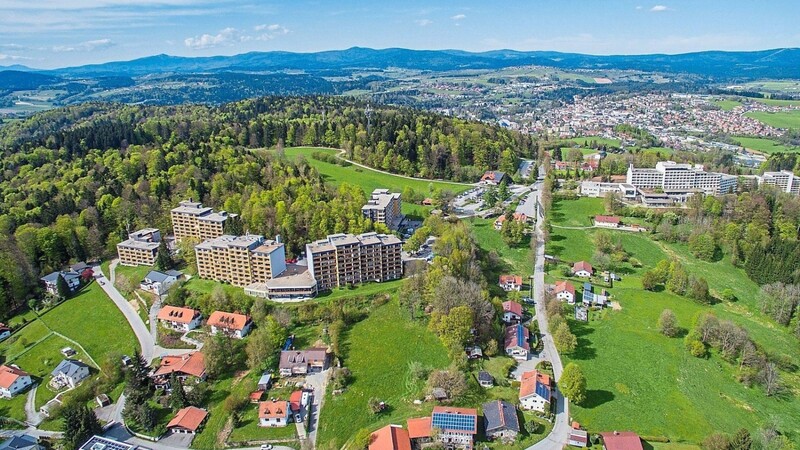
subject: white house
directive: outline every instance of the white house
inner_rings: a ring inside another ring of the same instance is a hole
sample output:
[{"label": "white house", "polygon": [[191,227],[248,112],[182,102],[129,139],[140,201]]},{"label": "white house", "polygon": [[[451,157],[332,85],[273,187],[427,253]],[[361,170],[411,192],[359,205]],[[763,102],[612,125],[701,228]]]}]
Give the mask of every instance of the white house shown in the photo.
[{"label": "white house", "polygon": [[250,316],[236,313],[231,313],[220,311],[214,311],[209,317],[207,322],[211,329],[212,335],[221,332],[226,335],[236,338],[241,339],[247,335],[252,327],[252,321]]},{"label": "white house", "polygon": [[70,386],[68,387],[73,388],[84,379],[88,377],[90,373],[89,366],[79,361],[70,359],[64,359],[61,362],[51,374],[53,378],[52,377],[51,383],[59,387]]},{"label": "white house", "polygon": [[499,280],[499,286],[508,292],[511,291],[520,291],[522,284],[522,277],[513,275],[500,275]]},{"label": "white house", "polygon": [[522,319],[522,306],[520,303],[513,301],[506,301],[502,303],[503,309],[503,321],[507,323],[513,323],[517,322]]},{"label": "white house", "polygon": [[528,359],[528,353],[530,352],[529,331],[526,327],[518,323],[518,324],[507,327],[505,334],[505,344],[504,346],[506,354],[518,360],[524,361]]},{"label": "white house", "polygon": [[156,317],[164,325],[175,330],[183,332],[187,332],[200,326],[202,319],[202,315],[200,311],[185,307],[163,306]]},{"label": "white house", "polygon": [[5,398],[11,398],[18,394],[27,388],[32,384],[32,379],[28,373],[14,366],[0,365],[0,397]]},{"label": "white house", "polygon": [[264,427],[285,427],[292,421],[292,417],[289,402],[285,401],[278,401],[272,400],[270,401],[264,401],[259,403],[259,426]]},{"label": "white house", "polygon": [[594,226],[597,227],[608,228],[615,229],[620,227],[621,223],[621,219],[617,216],[613,216],[597,215],[594,219]]},{"label": "white house", "polygon": [[545,412],[549,411],[552,399],[552,388],[550,376],[535,370],[523,373],[520,388],[519,398],[521,408],[525,410],[532,410],[540,412]]},{"label": "white house", "polygon": [[80,285],[80,274],[71,270],[67,271],[59,271],[53,272],[39,279],[44,282],[45,288],[47,292],[53,295],[58,295],[58,290],[57,286],[59,277],[64,279],[70,292],[77,290]]},{"label": "white house", "polygon": [[575,287],[570,282],[562,280],[556,282],[554,292],[557,299],[568,302],[570,304],[575,304]]},{"label": "white house", "polygon": [[166,272],[162,272],[154,270],[151,270],[140,283],[140,289],[159,295],[166,293],[169,288],[180,279],[183,275],[180,271],[170,270]]},{"label": "white house", "polygon": [[585,261],[579,261],[574,264],[572,270],[573,275],[579,277],[583,277],[588,278],[592,276],[594,271],[593,270],[592,265]]}]

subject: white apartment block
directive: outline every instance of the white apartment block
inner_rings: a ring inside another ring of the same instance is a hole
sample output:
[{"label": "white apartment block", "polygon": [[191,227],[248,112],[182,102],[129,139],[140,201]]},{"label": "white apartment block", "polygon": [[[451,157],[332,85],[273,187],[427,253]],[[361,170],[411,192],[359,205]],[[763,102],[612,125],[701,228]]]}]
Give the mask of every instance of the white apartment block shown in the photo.
[{"label": "white apartment block", "polygon": [[118,255],[120,264],[127,266],[135,266],[140,265],[151,266],[155,264],[157,253],[161,240],[161,235],[159,230],[154,228],[147,228],[128,234],[130,238],[117,244]]},{"label": "white apartment block", "polygon": [[681,164],[670,161],[662,161],[657,163],[655,168],[635,168],[630,164],[627,173],[627,184],[632,185],[639,189],[661,189],[666,193],[676,193],[701,192],[707,195],[722,195],[736,191],[737,177],[730,175],[714,172],[706,172],[702,165]]},{"label": "white apartment block", "polygon": [[783,192],[790,193],[796,195],[800,195],[800,178],[792,172],[784,170],[779,172],[765,172],[759,179],[759,185],[768,185],[775,186]]},{"label": "white apartment block", "polygon": [[390,193],[388,189],[376,189],[372,192],[370,200],[362,207],[362,214],[374,223],[382,223],[386,225],[391,229],[396,229],[401,219],[401,193]]},{"label": "white apartment block", "polygon": [[173,230],[176,240],[186,237],[193,237],[201,241],[213,239],[223,235],[225,222],[229,219],[237,217],[237,214],[229,214],[225,211],[215,212],[209,207],[205,207],[199,202],[195,202],[190,199],[180,202],[178,207],[171,209],[171,217],[173,226]]},{"label": "white apartment block", "polygon": [[635,186],[627,183],[610,183],[590,181],[582,181],[580,187],[580,194],[589,197],[603,197],[608,193],[618,193],[624,198],[631,199],[635,199],[638,192]]}]

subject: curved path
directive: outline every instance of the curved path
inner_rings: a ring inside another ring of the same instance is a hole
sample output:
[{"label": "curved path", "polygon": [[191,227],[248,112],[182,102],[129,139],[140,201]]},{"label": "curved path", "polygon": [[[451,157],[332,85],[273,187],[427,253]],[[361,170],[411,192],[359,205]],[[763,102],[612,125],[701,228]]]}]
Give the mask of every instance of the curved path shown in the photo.
[{"label": "curved path", "polygon": [[[479,185],[479,183],[467,183],[438,179],[427,179],[408,176],[394,173],[378,169],[350,160],[345,157],[346,150],[342,149],[333,149],[339,151],[335,156],[339,159],[359,167],[376,172],[388,175],[417,181],[442,183],[463,186],[469,186],[473,187]],[[317,147],[322,150],[331,150],[331,148]]]}]

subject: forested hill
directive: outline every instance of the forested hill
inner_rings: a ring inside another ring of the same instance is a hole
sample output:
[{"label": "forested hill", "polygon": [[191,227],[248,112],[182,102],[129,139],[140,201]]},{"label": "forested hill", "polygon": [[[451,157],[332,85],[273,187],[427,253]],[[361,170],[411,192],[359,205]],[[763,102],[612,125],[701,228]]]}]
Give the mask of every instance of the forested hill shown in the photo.
[{"label": "forested hill", "polygon": [[356,159],[431,177],[463,177],[501,164],[502,154],[513,164],[518,152],[525,154],[531,150],[529,139],[493,126],[447,118],[413,110],[375,107],[368,127],[363,105],[346,99],[329,97],[275,98],[242,101],[215,108],[204,106],[153,107],[112,104],[85,104],[49,111],[0,129],[0,234],[0,320],[34,293],[38,277],[69,262],[113,254],[126,229],[154,226],[166,231],[170,228],[169,209],[185,198],[201,199],[207,205],[241,214],[243,229],[267,236],[282,235],[290,253],[296,253],[308,239],[316,239],[333,232],[363,232],[376,228],[359,213],[366,198],[360,188],[344,185],[337,188],[325,185],[321,176],[305,162],[289,162],[278,152],[252,152],[247,148],[299,145],[321,145],[347,148]]}]

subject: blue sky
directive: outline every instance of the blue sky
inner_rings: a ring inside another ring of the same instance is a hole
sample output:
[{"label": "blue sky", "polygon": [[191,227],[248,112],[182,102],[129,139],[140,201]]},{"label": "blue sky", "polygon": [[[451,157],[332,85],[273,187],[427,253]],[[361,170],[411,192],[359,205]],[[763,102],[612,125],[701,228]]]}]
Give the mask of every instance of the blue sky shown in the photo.
[{"label": "blue sky", "polygon": [[451,48],[475,51],[509,48],[521,50],[551,50],[599,54],[678,53],[705,50],[748,50],[800,46],[800,29],[796,25],[800,12],[799,0],[658,0],[654,2],[631,0],[596,0],[416,1],[353,1],[159,0],[0,0],[0,65],[23,64],[34,67],[49,68],[128,59],[162,53],[189,56],[227,55],[255,51],[282,50],[304,52],[347,48],[352,46],[433,49]]}]

